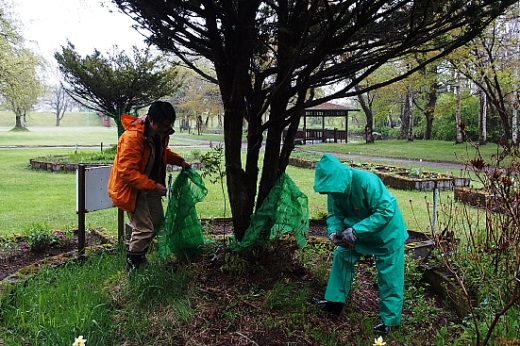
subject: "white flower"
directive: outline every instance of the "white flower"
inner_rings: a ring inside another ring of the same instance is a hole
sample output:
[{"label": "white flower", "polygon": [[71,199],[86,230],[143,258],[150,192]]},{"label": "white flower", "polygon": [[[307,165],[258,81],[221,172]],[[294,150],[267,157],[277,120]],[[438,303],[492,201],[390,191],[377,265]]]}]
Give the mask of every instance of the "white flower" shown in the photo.
[{"label": "white flower", "polygon": [[85,346],[86,344],[87,339],[83,339],[83,337],[81,334],[79,337],[75,338],[75,340],[73,344],[71,345],[74,346]]},{"label": "white flower", "polygon": [[374,340],[374,342],[373,346],[382,346],[386,345],[386,342],[384,342],[382,336],[379,336],[378,338]]}]

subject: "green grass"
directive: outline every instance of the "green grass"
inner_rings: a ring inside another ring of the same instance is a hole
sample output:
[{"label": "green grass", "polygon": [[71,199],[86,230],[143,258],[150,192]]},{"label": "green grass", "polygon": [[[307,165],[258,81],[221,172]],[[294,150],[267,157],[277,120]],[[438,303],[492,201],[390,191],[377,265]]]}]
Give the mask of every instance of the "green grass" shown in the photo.
[{"label": "green grass", "polygon": [[11,295],[3,297],[0,303],[0,319],[4,327],[0,327],[0,340],[6,345],[71,345],[75,337],[86,335],[88,345],[109,345],[113,342],[117,325],[113,318],[113,313],[116,308],[110,300],[112,285],[120,280],[123,274],[120,269],[122,260],[121,256],[106,254],[97,256],[87,256],[87,263],[70,262],[58,270],[45,270],[28,280],[23,288],[15,289]]},{"label": "green grass", "polygon": [[[151,255],[152,265],[135,275],[127,275],[122,266],[123,259],[119,250],[88,257],[84,264],[80,261],[70,262],[63,267],[46,269],[12,290],[10,294],[0,297],[0,342],[12,346],[32,345],[39,346],[69,345],[80,335],[87,339],[87,345],[178,345],[194,339],[203,345],[223,337],[237,335],[241,338],[249,334],[252,339],[265,339],[260,335],[265,331],[280,339],[305,340],[313,345],[331,345],[348,344],[371,345],[374,339],[371,329],[378,317],[353,310],[352,306],[363,306],[358,302],[351,302],[339,326],[307,303],[318,285],[322,288],[327,272],[317,273],[303,281],[293,274],[270,281],[265,274],[259,279],[264,285],[258,286],[247,276],[273,268],[267,264],[291,268],[290,253],[285,247],[269,254],[280,258],[256,261],[254,269],[246,256],[228,253],[215,260],[186,263],[170,260],[162,261]],[[406,307],[416,313],[423,312],[419,321],[412,314],[404,316],[403,325],[384,340],[413,345],[425,335],[431,340],[437,329],[435,322],[439,316],[449,316],[424,296],[417,280],[421,275],[412,268],[407,273],[407,295],[411,295]],[[330,250],[317,245],[300,249],[298,257],[312,273],[317,267],[328,266]],[[222,249],[222,244],[215,244],[202,255],[208,259]]]},{"label": "green grass", "polygon": [[[76,201],[76,173],[51,173],[44,171],[35,171],[30,169],[29,162],[31,158],[52,155],[63,155],[71,153],[71,149],[42,148],[25,148],[23,149],[0,149],[0,155],[2,162],[0,169],[1,176],[0,185],[0,235],[11,235],[15,233],[21,233],[35,223],[44,225],[50,229],[69,229],[77,226]],[[433,194],[422,192],[391,189],[399,200],[409,228],[419,230],[428,231],[429,222],[427,208],[427,202],[431,202]],[[287,170],[289,175],[309,198],[310,217],[318,218],[326,212],[326,196],[320,195],[313,191],[313,183],[314,171],[290,166]],[[206,182],[209,191],[206,199],[197,205],[198,214],[201,218],[224,217],[230,217],[230,210],[228,205],[224,216],[223,197],[219,185]],[[117,231],[117,212],[115,208],[86,213],[86,227],[104,227],[115,235]],[[192,154],[190,149],[182,149],[181,154],[189,158]],[[452,192],[441,192],[441,198],[451,196]],[[85,152],[94,152],[98,149],[84,149]],[[178,175],[174,171],[173,178]]]},{"label": "green grass", "polygon": [[[102,120],[93,112],[66,112],[64,117],[60,122],[60,127],[102,127]],[[55,127],[56,119],[55,113],[47,112],[28,112],[26,119],[28,128],[41,127]],[[0,111],[0,128],[5,128],[12,129],[15,125],[15,116],[13,112],[9,111]]]}]

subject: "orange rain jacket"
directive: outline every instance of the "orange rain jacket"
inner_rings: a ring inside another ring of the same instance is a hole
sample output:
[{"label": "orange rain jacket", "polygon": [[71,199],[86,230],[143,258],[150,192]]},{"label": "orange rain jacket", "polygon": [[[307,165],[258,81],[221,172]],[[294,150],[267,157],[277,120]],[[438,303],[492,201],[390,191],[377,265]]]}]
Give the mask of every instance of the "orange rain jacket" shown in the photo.
[{"label": "orange rain jacket", "polygon": [[[111,199],[115,206],[125,211],[133,213],[135,211],[137,196],[139,190],[152,191],[157,187],[157,182],[148,177],[153,164],[150,160],[153,146],[153,141],[147,137],[146,115],[137,118],[128,114],[124,114],[121,118],[122,123],[126,131],[121,136],[118,142],[117,154],[116,155],[108,184],[108,192]],[[163,161],[164,165],[169,164],[181,166],[184,161],[182,157],[168,148],[169,136],[165,136],[163,142]],[[165,167],[162,167],[158,181],[165,182]]]}]

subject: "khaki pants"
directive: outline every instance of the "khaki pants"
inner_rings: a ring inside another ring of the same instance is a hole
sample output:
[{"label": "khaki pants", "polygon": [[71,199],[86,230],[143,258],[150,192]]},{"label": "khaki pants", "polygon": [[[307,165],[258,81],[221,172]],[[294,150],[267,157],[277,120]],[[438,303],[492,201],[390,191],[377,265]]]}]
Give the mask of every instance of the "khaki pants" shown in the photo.
[{"label": "khaki pants", "polygon": [[162,200],[162,196],[151,192],[140,191],[138,195],[135,212],[133,213],[127,213],[132,227],[132,232],[129,243],[128,250],[134,252],[143,252],[149,247],[161,224],[164,214]]}]

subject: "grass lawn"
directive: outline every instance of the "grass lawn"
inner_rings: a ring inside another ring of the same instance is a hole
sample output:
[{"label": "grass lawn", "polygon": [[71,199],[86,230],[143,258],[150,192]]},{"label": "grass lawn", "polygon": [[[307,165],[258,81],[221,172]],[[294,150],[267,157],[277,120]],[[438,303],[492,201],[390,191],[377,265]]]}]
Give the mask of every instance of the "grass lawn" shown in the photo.
[{"label": "grass lawn", "polygon": [[[20,132],[9,131],[5,128],[0,129],[0,146],[23,146],[23,148],[0,148],[0,171],[2,176],[0,186],[0,235],[19,233],[35,224],[54,229],[70,228],[77,226],[76,203],[76,178],[74,173],[54,173],[33,171],[28,167],[31,158],[100,150],[100,143],[105,148],[116,143],[117,132],[115,127],[107,128],[99,126],[81,127],[67,126],[61,127],[41,126]],[[413,158],[423,157],[424,160],[440,160],[456,162],[453,157],[461,157],[464,153],[471,158],[474,154],[474,149],[461,145],[456,146],[452,143],[435,141],[403,141],[389,140],[367,145],[363,143],[342,143],[299,146],[299,150],[315,150],[332,152],[366,154],[362,162],[370,162],[370,155],[389,156],[387,164],[393,164],[392,157]],[[433,194],[413,191],[402,191],[393,189],[392,191],[398,198],[409,228],[429,232],[431,209]],[[313,170],[297,168],[290,165],[286,171],[308,197],[311,217],[320,218],[326,211],[326,198],[313,191]],[[175,150],[191,161],[196,154],[210,149],[210,145],[223,140],[220,134],[208,134],[201,136],[185,133],[175,133],[171,142]],[[196,206],[201,218],[230,216],[230,210],[227,206],[225,215],[223,197],[219,186],[207,182],[209,193],[205,200]],[[115,208],[87,213],[86,224],[90,227],[103,227],[115,233],[117,228],[117,213]],[[491,155],[497,149],[491,145],[483,147],[484,155]],[[441,192],[441,200],[449,200],[452,196],[452,192]],[[440,173],[448,173],[444,167],[433,171]],[[83,147],[93,147],[76,149],[76,145]],[[57,148],[49,146],[63,146],[67,148]],[[360,163],[360,159],[356,158],[352,160]],[[413,166],[420,167],[420,162]],[[317,160],[319,155],[313,154]]]},{"label": "grass lawn", "polygon": [[[34,171],[29,168],[29,162],[30,158],[52,155],[63,155],[69,153],[74,149],[44,148],[24,148],[22,149],[0,149],[0,156],[2,160],[0,171],[3,177],[0,182],[0,235],[7,235],[22,232],[35,224],[51,229],[62,229],[73,228],[77,226],[76,203],[76,175],[72,173],[51,173],[43,171]],[[429,232],[431,209],[433,194],[428,192],[406,191],[391,189],[398,199],[409,228]],[[289,166],[287,172],[309,199],[310,216],[314,218],[321,218],[326,212],[326,197],[313,191],[314,170]],[[197,205],[197,210],[201,218],[206,218],[230,216],[230,209],[228,205],[225,214],[223,197],[219,186],[206,182],[209,192],[205,200]],[[86,214],[86,226],[91,227],[103,227],[116,234],[117,226],[117,211],[112,208]],[[192,151],[198,149],[182,148],[181,154],[189,159]],[[441,200],[452,198],[453,192],[441,192]],[[85,151],[94,151],[99,149],[81,149]],[[173,178],[177,177],[174,171]]]},{"label": "grass lawn", "polygon": [[[462,144],[456,144],[452,142],[432,140],[416,140],[412,142],[404,140],[379,140],[371,144],[367,144],[363,142],[349,143],[334,143],[312,144],[299,147],[304,150],[316,150],[324,152],[331,152],[344,153],[356,155],[375,156],[379,156],[392,158],[404,158],[418,160],[444,162],[450,162],[463,164],[476,157],[477,153],[476,148],[466,143]],[[491,162],[496,161],[493,157],[500,149],[496,144],[490,143],[478,148],[483,158]]]}]

